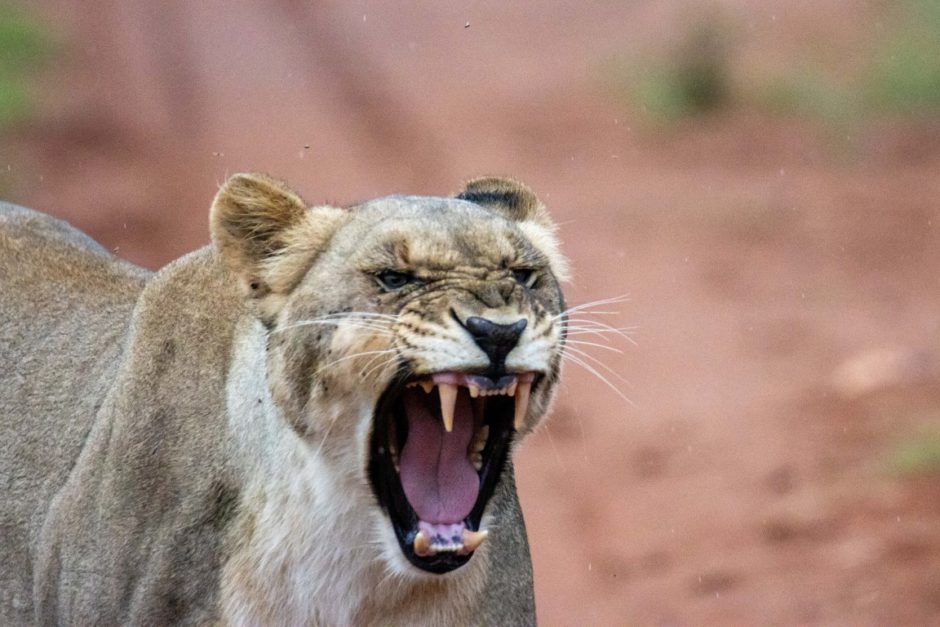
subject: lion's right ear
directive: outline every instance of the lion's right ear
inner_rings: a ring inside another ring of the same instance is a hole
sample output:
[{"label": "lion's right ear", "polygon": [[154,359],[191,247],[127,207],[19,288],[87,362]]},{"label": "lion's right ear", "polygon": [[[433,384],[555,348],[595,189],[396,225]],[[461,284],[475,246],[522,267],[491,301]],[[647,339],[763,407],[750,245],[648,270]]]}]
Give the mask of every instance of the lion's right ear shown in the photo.
[{"label": "lion's right ear", "polygon": [[235,174],[225,182],[214,199],[210,212],[210,230],[212,242],[225,264],[238,278],[245,295],[258,301],[259,313],[274,315],[282,299],[297,283],[324,247],[346,214],[344,210],[332,207],[320,207],[309,209],[300,196],[281,182],[262,174]]},{"label": "lion's right ear", "polygon": [[458,199],[466,200],[486,207],[501,214],[510,219],[521,222],[526,221],[540,222],[548,226],[552,224],[547,212],[542,204],[531,189],[523,183],[512,178],[495,176],[486,176],[473,179],[467,182],[463,191],[457,195]]}]

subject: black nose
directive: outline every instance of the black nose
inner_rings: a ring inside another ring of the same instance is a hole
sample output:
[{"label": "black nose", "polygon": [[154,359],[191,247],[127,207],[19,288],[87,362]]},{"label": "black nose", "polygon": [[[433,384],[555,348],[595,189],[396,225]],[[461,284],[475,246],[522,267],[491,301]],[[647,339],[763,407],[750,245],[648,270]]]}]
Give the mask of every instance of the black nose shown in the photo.
[{"label": "black nose", "polygon": [[476,343],[490,358],[492,367],[497,370],[502,370],[506,356],[517,344],[519,339],[527,325],[527,319],[520,319],[511,324],[498,324],[484,318],[474,316],[467,319],[461,323],[470,333]]}]

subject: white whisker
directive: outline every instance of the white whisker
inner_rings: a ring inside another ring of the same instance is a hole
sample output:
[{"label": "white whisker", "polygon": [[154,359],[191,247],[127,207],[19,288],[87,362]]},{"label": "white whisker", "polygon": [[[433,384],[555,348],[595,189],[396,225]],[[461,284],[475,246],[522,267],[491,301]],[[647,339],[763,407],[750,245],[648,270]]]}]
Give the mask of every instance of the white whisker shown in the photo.
[{"label": "white whisker", "polygon": [[319,456],[333,426],[337,421],[336,416],[333,416],[324,432],[323,437],[322,437],[315,453],[315,456]]},{"label": "white whisker", "polygon": [[274,331],[276,333],[282,332],[299,327],[317,325],[328,325],[337,327],[343,323],[350,328],[357,328],[372,331],[389,336],[394,335],[393,331],[387,327],[374,324],[370,324],[364,321],[354,322],[347,320],[305,320],[285,326]]},{"label": "white whisker", "polygon": [[569,333],[574,332],[595,332],[599,331],[601,332],[624,333],[629,334],[638,330],[640,327],[613,327],[608,325],[596,326],[581,326],[579,323],[574,325],[565,325],[564,327]]},{"label": "white whisker", "polygon": [[396,353],[396,349],[383,349],[385,350],[359,352],[348,355],[325,364],[317,369],[316,373],[318,373],[329,367],[341,362],[360,357],[371,355],[394,353]]},{"label": "white whisker", "polygon": [[626,402],[632,406],[636,404],[625,395],[605,377],[590,365],[580,359],[569,353],[566,353],[563,358],[569,360],[573,363],[580,366],[595,376],[604,383],[621,398]]},{"label": "white whisker", "polygon": [[587,326],[581,326],[582,323],[575,327],[567,326],[565,327],[570,335],[577,334],[592,334],[602,338],[604,333],[616,335],[636,346],[636,341],[627,333],[635,329],[635,327],[617,328],[595,321],[585,321],[591,324]]},{"label": "white whisker", "polygon": [[603,369],[626,385],[630,385],[630,383],[619,373],[608,366],[602,361],[596,357],[584,351],[573,346],[568,346],[565,351],[570,351],[592,362],[597,366]]},{"label": "white whisker", "polygon": [[570,345],[572,344],[576,345],[596,347],[605,350],[613,352],[620,354],[623,354],[623,351],[614,347],[609,346],[593,342],[590,342],[582,340],[575,340],[570,338],[566,340],[566,345]]},{"label": "white whisker", "polygon": [[586,314],[593,315],[594,312],[589,311],[592,307],[596,307],[609,304],[615,304],[625,302],[629,300],[628,295],[623,295],[614,297],[592,301],[573,307],[567,309],[554,316],[554,320],[571,314],[575,312],[581,312]]},{"label": "white whisker", "polygon": [[383,361],[381,361],[376,365],[373,366],[363,373],[362,377],[366,378],[370,375],[375,371],[383,368],[390,364],[394,363],[399,357],[396,350],[396,354],[389,358]]},{"label": "white whisker", "polygon": [[587,335],[592,335],[599,339],[610,340],[610,335],[616,335],[628,340],[633,340],[630,336],[619,330],[587,329],[574,328],[576,329],[566,329],[566,337],[575,337]]},{"label": "white whisker", "polygon": [[372,318],[385,319],[395,321],[399,319],[398,315],[385,314],[374,312],[336,312],[338,313],[326,314],[317,318],[318,319],[349,318]]},{"label": "white whisker", "polygon": [[337,326],[341,324],[345,324],[352,328],[360,328],[392,334],[392,324],[398,322],[398,316],[373,312],[338,312],[296,322],[275,331],[280,332],[306,325],[330,325]]}]

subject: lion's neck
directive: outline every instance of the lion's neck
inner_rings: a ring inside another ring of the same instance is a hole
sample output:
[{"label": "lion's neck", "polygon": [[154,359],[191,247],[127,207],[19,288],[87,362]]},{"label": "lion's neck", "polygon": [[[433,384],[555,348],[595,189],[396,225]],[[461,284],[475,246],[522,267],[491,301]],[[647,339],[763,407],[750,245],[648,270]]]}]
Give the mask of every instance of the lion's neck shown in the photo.
[{"label": "lion's neck", "polygon": [[[236,348],[228,385],[229,426],[236,436],[242,488],[238,515],[231,530],[230,550],[222,575],[222,612],[228,624],[458,624],[472,622],[471,614],[483,584],[486,554],[479,555],[460,571],[444,577],[419,574],[406,563],[385,518],[381,515],[362,473],[355,446],[347,446],[345,454],[315,436],[310,444],[300,439],[278,416],[264,381],[264,364],[257,351],[264,339],[251,332]],[[346,409],[345,421],[356,421],[348,407],[324,407],[334,421]],[[340,434],[341,427],[333,430],[329,442]],[[351,432],[342,437],[355,438]]]},{"label": "lion's neck", "polygon": [[352,498],[317,478],[323,470],[315,464],[302,464],[299,473],[289,481],[253,486],[243,502],[245,512],[236,528],[239,538],[225,569],[223,596],[227,619],[240,624],[458,624],[466,622],[478,589],[474,577],[435,579],[396,572],[386,566],[385,552],[391,549],[377,536],[373,516]]}]

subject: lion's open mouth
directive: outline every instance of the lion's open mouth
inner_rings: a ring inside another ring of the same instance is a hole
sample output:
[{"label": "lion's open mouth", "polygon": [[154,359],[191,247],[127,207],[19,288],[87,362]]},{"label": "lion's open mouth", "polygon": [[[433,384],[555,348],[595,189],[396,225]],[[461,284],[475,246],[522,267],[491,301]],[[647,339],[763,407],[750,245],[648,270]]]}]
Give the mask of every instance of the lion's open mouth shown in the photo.
[{"label": "lion's open mouth", "polygon": [[484,540],[487,532],[479,528],[484,509],[493,493],[506,461],[513,435],[524,419],[535,374],[530,372],[504,375],[495,380],[481,375],[453,372],[444,372],[394,383],[383,395],[377,407],[370,447],[370,478],[379,501],[388,513],[404,554],[416,566],[432,573],[444,573],[463,565]]}]

